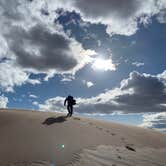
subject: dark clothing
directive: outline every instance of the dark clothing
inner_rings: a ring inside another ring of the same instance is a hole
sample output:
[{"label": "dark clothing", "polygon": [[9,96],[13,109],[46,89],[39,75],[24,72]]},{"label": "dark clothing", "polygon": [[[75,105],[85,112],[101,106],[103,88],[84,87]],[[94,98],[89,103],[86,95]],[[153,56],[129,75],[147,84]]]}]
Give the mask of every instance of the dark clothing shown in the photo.
[{"label": "dark clothing", "polygon": [[67,101],[67,105],[72,105],[73,101],[73,97],[72,96],[68,96],[65,100],[64,104],[65,106]]},{"label": "dark clothing", "polygon": [[67,116],[72,116],[73,112],[73,105],[67,105],[67,108],[68,112]]},{"label": "dark clothing", "polygon": [[71,117],[73,113],[73,97],[72,96],[69,96],[65,99],[64,104],[65,107],[67,101],[67,108],[68,112],[67,117],[70,116]]}]

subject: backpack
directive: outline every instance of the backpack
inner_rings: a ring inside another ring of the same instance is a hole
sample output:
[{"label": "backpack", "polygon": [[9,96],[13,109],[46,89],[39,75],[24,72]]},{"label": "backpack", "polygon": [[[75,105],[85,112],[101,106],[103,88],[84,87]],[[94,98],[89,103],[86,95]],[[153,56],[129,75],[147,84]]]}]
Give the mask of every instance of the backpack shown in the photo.
[{"label": "backpack", "polygon": [[72,105],[76,105],[76,100],[74,98],[72,101]]}]

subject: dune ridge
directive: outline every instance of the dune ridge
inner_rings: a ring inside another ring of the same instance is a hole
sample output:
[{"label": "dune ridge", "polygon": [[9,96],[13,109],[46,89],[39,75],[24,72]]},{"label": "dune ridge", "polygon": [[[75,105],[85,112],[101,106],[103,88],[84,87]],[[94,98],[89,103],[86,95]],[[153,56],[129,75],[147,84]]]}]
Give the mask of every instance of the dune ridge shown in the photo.
[{"label": "dune ridge", "polygon": [[0,141],[0,166],[75,166],[97,166],[101,165],[108,166],[130,166],[134,165],[147,166],[165,166],[166,160],[166,134],[156,131],[148,129],[115,123],[107,122],[78,116],[76,117],[66,118],[64,114],[48,112],[43,112],[26,110],[0,110],[0,134],[1,132]]}]

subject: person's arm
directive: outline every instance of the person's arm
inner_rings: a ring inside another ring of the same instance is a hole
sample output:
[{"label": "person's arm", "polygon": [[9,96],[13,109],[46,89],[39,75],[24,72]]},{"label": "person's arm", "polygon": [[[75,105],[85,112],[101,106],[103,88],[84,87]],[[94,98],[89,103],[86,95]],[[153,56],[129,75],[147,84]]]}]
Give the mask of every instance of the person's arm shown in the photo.
[{"label": "person's arm", "polygon": [[64,107],[66,105],[67,97],[64,102]]}]

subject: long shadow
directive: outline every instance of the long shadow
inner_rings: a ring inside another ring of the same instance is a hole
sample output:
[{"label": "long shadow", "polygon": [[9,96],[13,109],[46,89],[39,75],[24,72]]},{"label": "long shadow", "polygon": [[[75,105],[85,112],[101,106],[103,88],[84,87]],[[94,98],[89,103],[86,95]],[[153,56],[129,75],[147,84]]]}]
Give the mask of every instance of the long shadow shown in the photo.
[{"label": "long shadow", "polygon": [[60,116],[58,117],[50,117],[45,120],[42,124],[45,125],[51,125],[55,123],[61,123],[66,121],[66,117],[64,116]]}]

